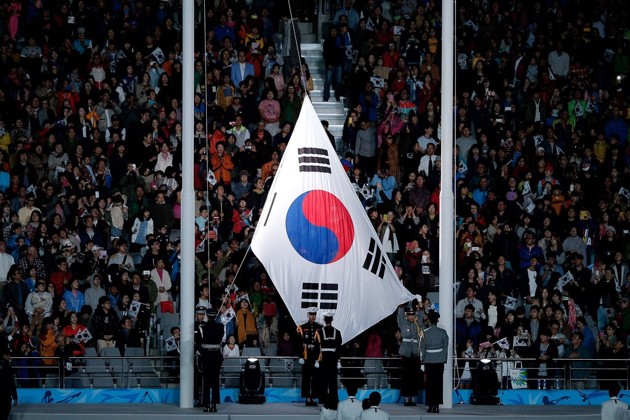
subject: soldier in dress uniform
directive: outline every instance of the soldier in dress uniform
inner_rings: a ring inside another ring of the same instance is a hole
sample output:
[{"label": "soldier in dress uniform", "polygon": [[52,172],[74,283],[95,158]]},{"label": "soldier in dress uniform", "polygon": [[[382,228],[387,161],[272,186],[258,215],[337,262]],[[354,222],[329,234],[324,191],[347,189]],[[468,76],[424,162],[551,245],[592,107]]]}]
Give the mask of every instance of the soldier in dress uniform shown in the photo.
[{"label": "soldier in dress uniform", "polygon": [[306,398],[306,406],[316,406],[318,405],[313,399],[317,392],[317,371],[321,357],[321,337],[322,325],[315,321],[318,308],[311,307],[306,310],[308,319],[306,323],[302,324],[297,327],[297,331],[302,340],[303,352],[299,362],[302,364],[302,379],[301,394],[303,398]]},{"label": "soldier in dress uniform", "polygon": [[[199,332],[200,338],[197,349],[201,355],[203,380],[201,404],[205,407],[203,412],[217,412],[216,404],[220,402],[220,373],[223,360],[221,345],[224,335],[224,325],[216,322],[217,311],[209,309],[206,314],[207,322],[199,328]],[[212,397],[210,402],[210,393],[210,389],[212,389]]]},{"label": "soldier in dress uniform", "polygon": [[201,334],[201,328],[205,325],[206,313],[207,308],[203,306],[197,306],[195,310],[194,339],[196,352],[195,355],[194,384],[195,407],[201,407],[202,373],[202,366],[201,353],[198,349],[200,348],[202,335]]},{"label": "soldier in dress uniform", "polygon": [[320,389],[319,402],[323,403],[328,400],[328,396],[331,395],[338,399],[338,376],[337,372],[340,367],[339,362],[339,355],[342,343],[342,339],[340,331],[332,326],[333,317],[333,313],[327,313],[323,316],[325,325],[322,329],[321,334],[321,358],[319,371]]},{"label": "soldier in dress uniform", "polygon": [[401,308],[398,309],[398,323],[400,328],[402,339],[399,352],[401,359],[402,370],[401,387],[401,394],[405,399],[404,406],[416,406],[414,399],[418,394],[421,377],[420,364],[420,341],[423,331],[423,326],[418,322],[416,312],[412,304],[404,310]]},{"label": "soldier in dress uniform", "polygon": [[14,406],[18,404],[18,397],[10,358],[11,354],[9,349],[5,347],[6,348],[0,349],[0,420],[8,419],[10,414],[12,405]]},{"label": "soldier in dress uniform", "polygon": [[447,360],[448,354],[449,338],[445,330],[436,326],[440,316],[437,312],[431,310],[427,314],[427,318],[429,325],[423,332],[420,341],[420,351],[422,359],[424,363],[427,383],[431,385],[426,387],[426,403],[429,407],[427,412],[432,413],[439,413],[439,406],[442,402],[444,365]]}]

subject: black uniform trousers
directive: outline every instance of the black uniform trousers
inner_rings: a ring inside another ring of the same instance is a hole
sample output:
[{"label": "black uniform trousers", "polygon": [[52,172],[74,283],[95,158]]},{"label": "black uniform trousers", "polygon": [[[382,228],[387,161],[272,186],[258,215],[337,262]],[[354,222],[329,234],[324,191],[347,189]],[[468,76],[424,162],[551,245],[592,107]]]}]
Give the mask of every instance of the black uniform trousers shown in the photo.
[{"label": "black uniform trousers", "polygon": [[[202,354],[203,372],[202,398],[201,402],[203,406],[208,406],[211,404],[220,404],[220,375],[223,358],[220,348],[216,350],[204,350]],[[212,389],[212,397],[210,402],[208,401],[210,396],[210,389]]]},{"label": "black uniform trousers", "polygon": [[338,357],[331,355],[326,355],[324,352],[319,369],[319,374],[320,390],[319,395],[320,403],[325,403],[329,395],[333,395],[337,398],[338,392],[337,358]]},{"label": "black uniform trousers", "polygon": [[435,406],[443,403],[443,385],[444,363],[424,363],[427,383],[431,385],[426,387],[426,405]]},{"label": "black uniform trousers", "polygon": [[410,357],[402,356],[402,367],[401,390],[401,395],[404,397],[417,397],[421,382],[420,359],[419,357]]},{"label": "black uniform trousers", "polygon": [[9,417],[11,411],[12,403],[12,399],[10,395],[3,395],[1,396],[0,397],[0,420],[7,420]]},{"label": "black uniform trousers", "polygon": [[317,396],[318,392],[318,368],[315,368],[315,361],[306,359],[302,367],[302,373],[301,396],[304,398],[313,398]]}]

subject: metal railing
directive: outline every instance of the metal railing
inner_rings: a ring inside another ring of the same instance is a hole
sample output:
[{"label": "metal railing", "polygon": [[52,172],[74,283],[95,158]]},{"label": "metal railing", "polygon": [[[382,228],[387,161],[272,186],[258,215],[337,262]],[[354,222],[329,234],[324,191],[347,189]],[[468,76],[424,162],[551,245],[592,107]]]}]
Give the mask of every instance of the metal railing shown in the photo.
[{"label": "metal railing", "polygon": [[97,356],[86,356],[69,358],[47,357],[12,357],[14,376],[18,387],[25,388],[164,388],[170,384],[179,384],[179,358],[175,356],[129,356],[125,357]]},{"label": "metal railing", "polygon": [[[617,382],[625,389],[629,389],[630,383],[630,359],[597,359],[593,358],[577,359],[555,359],[547,363],[544,369],[539,368],[539,360],[532,358],[494,358],[489,360],[494,364],[501,389],[513,389],[512,382],[512,369],[519,369],[528,389],[572,389],[576,390],[589,389],[607,389],[612,382]],[[455,358],[453,366],[453,388],[469,388],[473,379],[479,362],[485,359],[473,358]],[[464,379],[467,361],[471,378]]]},{"label": "metal railing", "polygon": [[[25,388],[162,388],[179,385],[179,358],[175,356],[138,356],[120,357],[86,356],[67,359],[51,357],[12,357],[17,386]],[[498,372],[497,377],[500,389],[512,389],[512,381],[510,369],[514,369],[514,362],[520,362],[527,388],[562,389],[604,389],[615,380],[625,389],[630,389],[630,359],[557,359],[547,365],[546,375],[542,375],[535,358],[490,359]],[[352,380],[357,386],[372,389],[400,388],[401,360],[397,357],[372,358],[362,357],[341,357],[341,367],[338,371],[340,386]],[[265,375],[266,386],[283,388],[300,387],[302,367],[297,357],[251,356],[228,357],[224,359],[221,378],[223,387],[238,387],[243,363],[246,359],[254,357],[261,361],[261,368]],[[462,378],[468,362],[468,370],[473,377],[481,359],[469,358],[454,358],[453,389],[464,389],[472,386],[472,379]],[[201,372],[198,362],[197,372]]]}]

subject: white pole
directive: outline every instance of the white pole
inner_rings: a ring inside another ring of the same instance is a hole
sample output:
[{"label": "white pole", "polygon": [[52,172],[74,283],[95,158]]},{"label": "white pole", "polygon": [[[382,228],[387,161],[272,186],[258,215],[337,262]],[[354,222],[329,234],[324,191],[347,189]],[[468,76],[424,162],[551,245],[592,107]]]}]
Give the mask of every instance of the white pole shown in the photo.
[{"label": "white pole", "polygon": [[443,407],[452,409],[453,366],[454,328],[453,286],[454,272],[454,198],[453,157],[454,141],[453,136],[454,64],[454,46],[455,42],[454,19],[454,0],[445,0],[442,4],[442,43],[441,78],[442,82],[441,91],[441,159],[442,163],[441,177],[439,239],[440,266],[439,271],[439,298],[440,326],[447,330],[450,340],[447,362],[445,367],[443,389]]},{"label": "white pole", "polygon": [[193,145],[194,123],[194,31],[195,27],[194,16],[194,1],[183,1],[183,14],[182,18],[183,36],[183,66],[182,124],[183,128],[182,147],[182,197],[181,220],[181,270],[180,293],[180,408],[193,408],[194,380],[194,312],[195,264],[194,216],[195,194],[193,185],[194,149]]}]

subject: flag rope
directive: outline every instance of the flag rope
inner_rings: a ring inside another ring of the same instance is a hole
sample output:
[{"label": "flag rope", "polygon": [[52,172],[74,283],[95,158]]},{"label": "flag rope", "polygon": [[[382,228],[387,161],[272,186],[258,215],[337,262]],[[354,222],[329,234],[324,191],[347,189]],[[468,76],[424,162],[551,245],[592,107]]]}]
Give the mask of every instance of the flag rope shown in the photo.
[{"label": "flag rope", "polygon": [[[295,21],[293,15],[291,4],[290,0],[287,0],[289,15],[291,23],[294,40],[298,54],[299,60],[299,69],[301,77],[301,81],[303,86],[303,90],[308,96],[308,91],[304,72],[302,68],[302,61],[301,46],[298,42],[297,36],[295,28]],[[289,58],[290,61],[290,55]]]},{"label": "flag rope", "polygon": [[[246,260],[249,253],[251,249],[251,243],[250,243],[241,262],[240,263],[238,268],[234,276],[234,277],[228,286],[223,290],[229,291],[232,287],[234,284],[243,265]],[[225,300],[222,299],[221,305],[220,306],[218,310],[218,315],[220,315],[221,310],[225,305]]]}]

